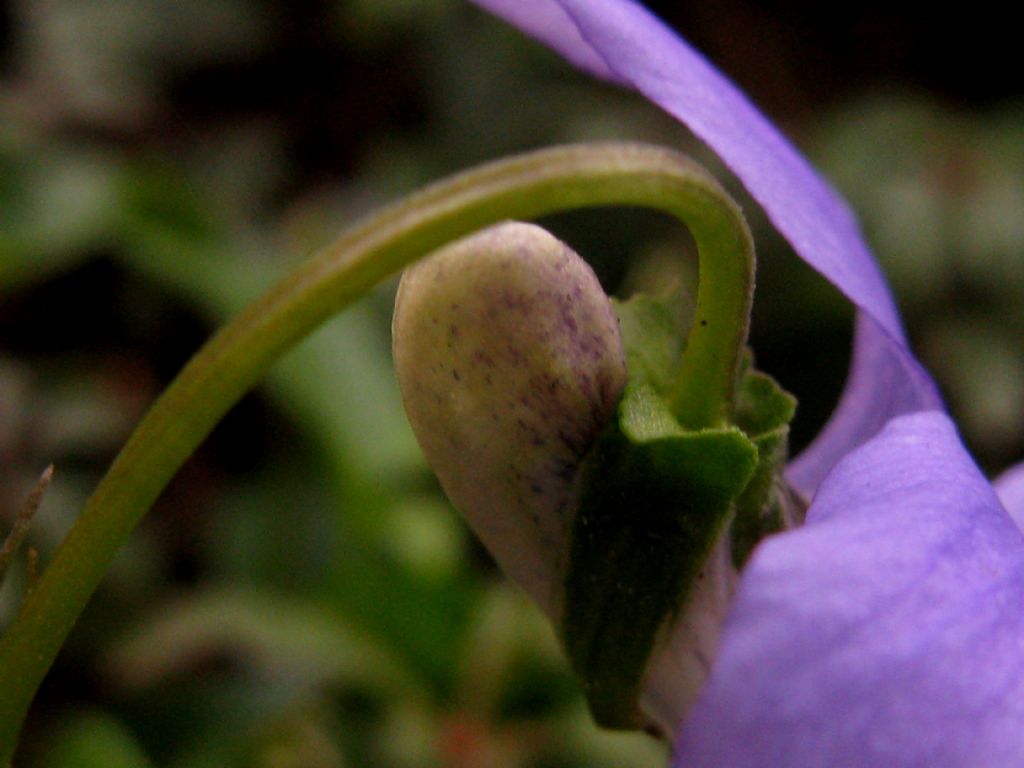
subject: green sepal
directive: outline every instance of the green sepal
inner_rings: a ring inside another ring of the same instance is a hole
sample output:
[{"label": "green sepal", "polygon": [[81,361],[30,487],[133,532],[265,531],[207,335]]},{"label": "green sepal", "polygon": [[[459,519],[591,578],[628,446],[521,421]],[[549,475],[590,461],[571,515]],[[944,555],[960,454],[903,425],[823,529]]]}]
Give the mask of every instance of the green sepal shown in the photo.
[{"label": "green sepal", "polygon": [[754,369],[752,356],[748,354],[743,362],[735,400],[733,421],[751,440],[758,450],[757,468],[745,489],[736,502],[736,514],[732,527],[732,556],[734,564],[739,568],[746,561],[756,544],[767,535],[787,528],[787,517],[796,504],[789,491],[781,479],[788,456],[789,424],[795,414],[796,399],[784,390],[769,376]]},{"label": "green sepal", "polygon": [[627,300],[611,299],[620,324],[630,381],[637,384],[646,384],[653,388],[656,393],[668,400],[677,375],[685,344],[685,330],[674,306],[680,302],[674,294],[661,299],[644,294],[636,294]]},{"label": "green sepal", "polygon": [[[801,501],[795,498],[780,480],[788,457],[789,424],[795,413],[797,401],[769,376],[755,369],[752,355],[748,350],[741,363],[733,406],[732,422],[748,436],[758,450],[758,466],[748,485],[736,502],[736,514],[732,529],[732,558],[737,567],[744,563],[756,544],[763,538],[786,527],[793,510],[801,508]],[[685,320],[677,310],[681,300],[674,294],[659,298],[638,294],[625,301],[612,299],[622,331],[630,382],[647,384],[666,400],[670,398],[675,376],[685,350]]]},{"label": "green sepal", "polygon": [[563,631],[567,654],[583,684],[593,716],[602,727],[633,728],[640,725],[636,705],[647,663],[654,649],[659,630],[676,615],[728,521],[733,503],[755,471],[759,451],[740,429],[733,427],[687,432],[677,422],[659,395],[648,383],[628,384],[619,407],[617,420],[607,428],[585,461],[578,510],[572,528],[569,565],[567,571]]}]

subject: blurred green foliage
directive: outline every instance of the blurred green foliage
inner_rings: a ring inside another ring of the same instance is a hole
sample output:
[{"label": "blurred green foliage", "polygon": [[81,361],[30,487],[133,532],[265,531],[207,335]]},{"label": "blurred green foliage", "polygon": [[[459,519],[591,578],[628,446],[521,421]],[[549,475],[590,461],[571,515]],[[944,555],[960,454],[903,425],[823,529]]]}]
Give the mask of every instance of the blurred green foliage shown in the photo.
[{"label": "blurred green foliage", "polygon": [[885,91],[836,110],[820,128],[818,159],[855,207],[901,302],[913,340],[924,362],[942,383],[952,411],[980,460],[993,472],[1020,458],[1024,446],[1024,115],[1024,102],[1006,102],[977,113],[966,113],[920,94]]},{"label": "blurred green foliage", "polygon": [[[54,461],[58,472],[29,540],[44,565],[99,477],[146,407],[209,333],[291,266],[361,214],[444,173],[519,149],[572,140],[631,137],[683,147],[722,172],[686,132],[633,97],[585,80],[542,49],[457,0],[363,0],[286,3],[273,0],[16,0],[1,6],[0,69],[0,526],[9,524],[42,467]],[[531,766],[654,766],[664,763],[664,749],[646,737],[600,733],[592,726],[548,627],[521,595],[505,585],[438,490],[405,423],[391,371],[388,328],[392,286],[386,286],[297,348],[227,419],[175,480],[131,541],[70,639],[31,712],[17,766]],[[857,208],[906,309],[911,336],[942,383],[975,453],[993,472],[1024,452],[1024,121],[1019,103],[959,112],[933,95],[874,92],[866,86],[787,122]],[[760,365],[802,398],[793,440],[806,444],[835,402],[848,356],[850,312],[832,290],[792,258],[749,203],[762,257],[753,341]],[[608,287],[664,284],[666,271],[685,283],[687,236],[657,215],[625,211],[610,216],[581,213],[545,221],[593,262]],[[0,627],[9,621],[30,575],[22,559],[0,591]]]}]

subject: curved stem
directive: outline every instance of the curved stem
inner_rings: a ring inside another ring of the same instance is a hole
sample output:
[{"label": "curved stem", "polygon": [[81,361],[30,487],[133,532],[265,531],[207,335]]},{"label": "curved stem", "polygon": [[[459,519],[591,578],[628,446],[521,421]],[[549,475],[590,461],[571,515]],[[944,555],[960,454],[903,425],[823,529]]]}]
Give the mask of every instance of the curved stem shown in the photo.
[{"label": "curved stem", "polygon": [[11,760],[18,732],[32,698],[72,626],[105,573],[117,550],[172,476],[226,412],[289,349],[327,319],[414,259],[456,238],[505,218],[526,218],[584,206],[631,205],[659,208],[684,220],[695,237],[701,257],[698,309],[674,406],[684,426],[699,427],[720,423],[728,411],[740,350],[745,339],[753,268],[750,238],[739,210],[708,174],[686,158],[666,149],[630,144],[599,144],[548,149],[483,166],[433,185],[365,220],[313,257],[224,327],[196,354],[149,411],[107,473],[0,643],[0,766]]},{"label": "curved stem", "polygon": [[706,193],[700,215],[684,219],[696,243],[699,256],[699,278],[696,308],[673,393],[669,405],[682,426],[692,430],[723,425],[729,419],[742,351],[747,339],[754,284],[754,246],[744,218],[735,203],[717,186],[701,190]]}]

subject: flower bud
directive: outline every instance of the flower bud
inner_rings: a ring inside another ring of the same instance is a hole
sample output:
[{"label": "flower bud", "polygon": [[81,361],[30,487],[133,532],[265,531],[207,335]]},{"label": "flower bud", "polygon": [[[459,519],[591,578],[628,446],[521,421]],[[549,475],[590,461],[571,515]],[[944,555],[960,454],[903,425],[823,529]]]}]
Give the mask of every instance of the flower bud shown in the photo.
[{"label": "flower bud", "polygon": [[448,496],[508,575],[523,587],[557,623],[560,616],[570,528],[575,513],[577,472],[582,460],[614,412],[626,380],[625,357],[617,318],[593,271],[575,252],[537,226],[509,221],[449,245],[406,270],[399,287],[393,322],[394,360],[405,409],[419,443]]}]

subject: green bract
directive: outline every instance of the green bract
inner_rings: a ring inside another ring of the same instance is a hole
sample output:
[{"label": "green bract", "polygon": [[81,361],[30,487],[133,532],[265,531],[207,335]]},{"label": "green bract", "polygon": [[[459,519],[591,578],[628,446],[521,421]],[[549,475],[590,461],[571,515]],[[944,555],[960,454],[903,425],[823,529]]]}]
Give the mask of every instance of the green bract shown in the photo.
[{"label": "green bract", "polygon": [[615,421],[611,423],[589,457],[573,530],[564,629],[567,650],[576,672],[581,676],[595,720],[608,727],[639,727],[644,724],[637,705],[643,678],[660,632],[665,640],[729,519],[732,502],[745,487],[757,463],[757,449],[735,426],[687,432],[680,427],[655,391],[644,384],[628,386]]},{"label": "green bract", "polygon": [[595,720],[608,727],[650,726],[671,733],[678,724],[672,719],[689,706],[707,675],[739,566],[758,539],[790,523],[790,504],[780,478],[795,401],[769,377],[752,369],[749,353],[741,367],[730,416],[731,426],[693,430],[682,427],[667,405],[685,350],[684,335],[667,301],[640,295],[616,304],[626,346],[629,381],[617,413],[587,459],[573,532],[563,637],[575,671],[581,676]]}]

